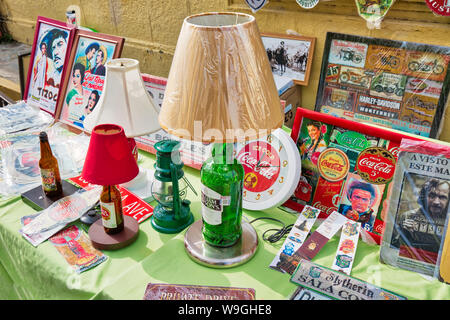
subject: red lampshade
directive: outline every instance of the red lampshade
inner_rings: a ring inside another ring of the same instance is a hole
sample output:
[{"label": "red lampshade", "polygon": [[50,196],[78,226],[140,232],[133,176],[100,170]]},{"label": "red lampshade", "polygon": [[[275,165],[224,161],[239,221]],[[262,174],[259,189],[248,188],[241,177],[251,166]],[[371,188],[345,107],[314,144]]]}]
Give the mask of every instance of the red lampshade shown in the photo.
[{"label": "red lampshade", "polygon": [[88,150],[81,177],[90,183],[100,185],[112,185],[121,184],[129,181],[136,177],[139,171],[137,163],[132,154],[132,150],[122,127],[114,124],[103,124],[93,127]]}]

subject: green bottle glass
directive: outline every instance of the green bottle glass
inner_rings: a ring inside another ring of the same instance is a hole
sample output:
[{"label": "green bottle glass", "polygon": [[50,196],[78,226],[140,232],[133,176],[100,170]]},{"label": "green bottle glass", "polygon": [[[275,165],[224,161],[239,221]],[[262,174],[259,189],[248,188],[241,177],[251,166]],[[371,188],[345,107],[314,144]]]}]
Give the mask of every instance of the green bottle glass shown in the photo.
[{"label": "green bottle glass", "polygon": [[226,247],[234,245],[240,238],[242,233],[241,221],[242,215],[242,199],[244,170],[242,166],[233,156],[233,143],[213,144],[212,156],[202,164],[201,177],[202,190],[201,194],[203,227],[202,231],[205,242],[213,246],[222,247]]}]

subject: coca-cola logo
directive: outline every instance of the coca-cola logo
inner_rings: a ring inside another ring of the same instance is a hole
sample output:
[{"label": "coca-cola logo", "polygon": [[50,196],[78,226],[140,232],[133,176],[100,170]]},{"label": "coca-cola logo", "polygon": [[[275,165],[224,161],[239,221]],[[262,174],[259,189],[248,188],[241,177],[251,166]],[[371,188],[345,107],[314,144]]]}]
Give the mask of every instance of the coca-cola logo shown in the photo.
[{"label": "coca-cola logo", "polygon": [[393,154],[384,148],[376,147],[367,148],[367,149],[360,153],[357,160],[357,170],[359,175],[365,180],[370,183],[379,184],[384,184],[392,180],[395,169],[395,158]]},{"label": "coca-cola logo", "polygon": [[329,181],[337,181],[341,180],[345,178],[349,170],[349,161],[347,156],[344,152],[339,149],[335,148],[329,148],[322,152],[319,157],[318,162],[318,168],[320,173],[323,178]]},{"label": "coca-cola logo", "polygon": [[261,192],[266,190],[272,186],[276,181],[280,172],[280,158],[278,152],[268,143],[261,141],[254,141],[245,145],[239,152],[236,159],[242,164],[245,172],[244,179],[244,188],[249,191],[254,192]]}]

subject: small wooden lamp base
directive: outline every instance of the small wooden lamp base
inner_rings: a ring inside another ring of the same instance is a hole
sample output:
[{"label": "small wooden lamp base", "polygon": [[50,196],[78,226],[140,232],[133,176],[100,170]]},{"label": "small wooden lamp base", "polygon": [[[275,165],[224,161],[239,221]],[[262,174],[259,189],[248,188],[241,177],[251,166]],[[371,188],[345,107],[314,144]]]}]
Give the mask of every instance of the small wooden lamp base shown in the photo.
[{"label": "small wooden lamp base", "polygon": [[93,223],[89,229],[88,234],[93,245],[96,249],[103,250],[115,250],[120,249],[129,245],[135,241],[138,235],[139,225],[137,221],[131,217],[124,215],[124,229],[119,233],[110,235],[105,232],[102,222],[102,218]]}]

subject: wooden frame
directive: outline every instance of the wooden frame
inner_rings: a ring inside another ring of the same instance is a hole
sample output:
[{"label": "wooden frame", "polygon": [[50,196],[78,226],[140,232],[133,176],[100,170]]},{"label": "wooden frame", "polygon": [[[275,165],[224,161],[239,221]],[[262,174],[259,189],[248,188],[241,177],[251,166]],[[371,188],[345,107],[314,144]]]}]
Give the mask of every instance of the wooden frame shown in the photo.
[{"label": "wooden frame", "polygon": [[[323,177],[319,167],[321,156],[325,150],[334,149],[338,153],[348,154],[349,150],[353,152],[352,159],[347,155],[348,163],[354,161],[353,165],[349,165],[348,174],[352,173],[361,174],[357,165],[360,154],[370,146],[378,146],[390,154],[395,157],[394,164],[396,160],[399,145],[403,138],[422,140],[419,136],[404,134],[397,131],[385,129],[349,120],[339,118],[329,115],[301,108],[298,107],[291,133],[291,137],[297,145],[302,157],[302,176],[296,190],[291,198],[282,205],[285,207],[300,212],[306,204],[316,207],[322,210],[318,218],[325,218],[334,210],[338,211],[339,204],[344,204],[340,197],[344,192],[345,183],[347,179],[347,174],[338,181],[327,182]],[[308,137],[300,135],[304,119],[310,122],[319,122],[321,127],[326,126],[326,130],[322,131],[326,148],[319,151],[321,155],[316,155],[316,165],[312,156],[310,161],[302,153],[302,144],[306,143]],[[378,186],[384,184],[381,197],[378,201],[376,216],[373,221],[372,230],[368,232],[375,242],[380,243],[384,224],[379,215],[386,214],[386,198],[391,186],[390,181],[380,183],[368,182]],[[354,141],[363,136],[372,140],[359,149],[343,145],[333,141],[334,129],[339,129],[337,135],[347,131],[355,134],[348,134],[348,138],[353,137]],[[305,199],[300,199],[299,189],[303,192]],[[324,131],[328,133],[328,143],[326,141]],[[316,190],[320,184],[322,192]],[[331,197],[327,198],[323,195],[328,193]],[[329,159],[335,161],[336,157]]]},{"label": "wooden frame", "polygon": [[[68,25],[62,22],[44,17],[38,16],[35,31],[27,77],[23,93],[23,97],[28,104],[36,106],[45,111],[51,114],[55,117],[58,104],[61,99],[61,87],[67,68],[67,62],[72,44],[75,31],[74,26]],[[45,43],[45,59],[42,59],[42,47]]]},{"label": "wooden frame", "polygon": [[450,47],[414,43],[410,42],[366,37],[328,32],[326,38],[317,95],[315,106],[315,111],[331,114],[342,118],[370,123],[427,137],[437,138],[440,132],[446,103],[450,89]]},{"label": "wooden frame", "polygon": [[[284,77],[288,76],[297,84],[307,86],[309,82],[310,75],[314,52],[316,37],[310,37],[279,34],[273,33],[261,33],[261,37],[268,56],[271,67],[275,78],[279,76]],[[281,55],[274,53],[281,46],[281,42],[284,42],[284,47],[286,51],[287,59],[283,59]],[[283,69],[281,63],[277,63],[281,61],[287,62]],[[276,58],[280,56],[280,60]]]},{"label": "wooden frame", "polygon": [[[85,131],[83,125],[83,120],[88,110],[92,111],[99,100],[102,92],[105,79],[105,71],[104,64],[112,59],[120,57],[125,39],[121,37],[92,32],[90,31],[77,29],[74,39],[69,58],[61,92],[61,98],[58,103],[56,118],[61,122],[79,131]],[[88,108],[89,98],[95,91],[96,101],[92,107]],[[97,58],[97,52],[102,52],[102,63],[97,66],[95,61]],[[75,85],[73,81],[73,74],[76,73],[76,78],[80,78],[81,82]],[[92,55],[92,47],[96,48]]]}]

